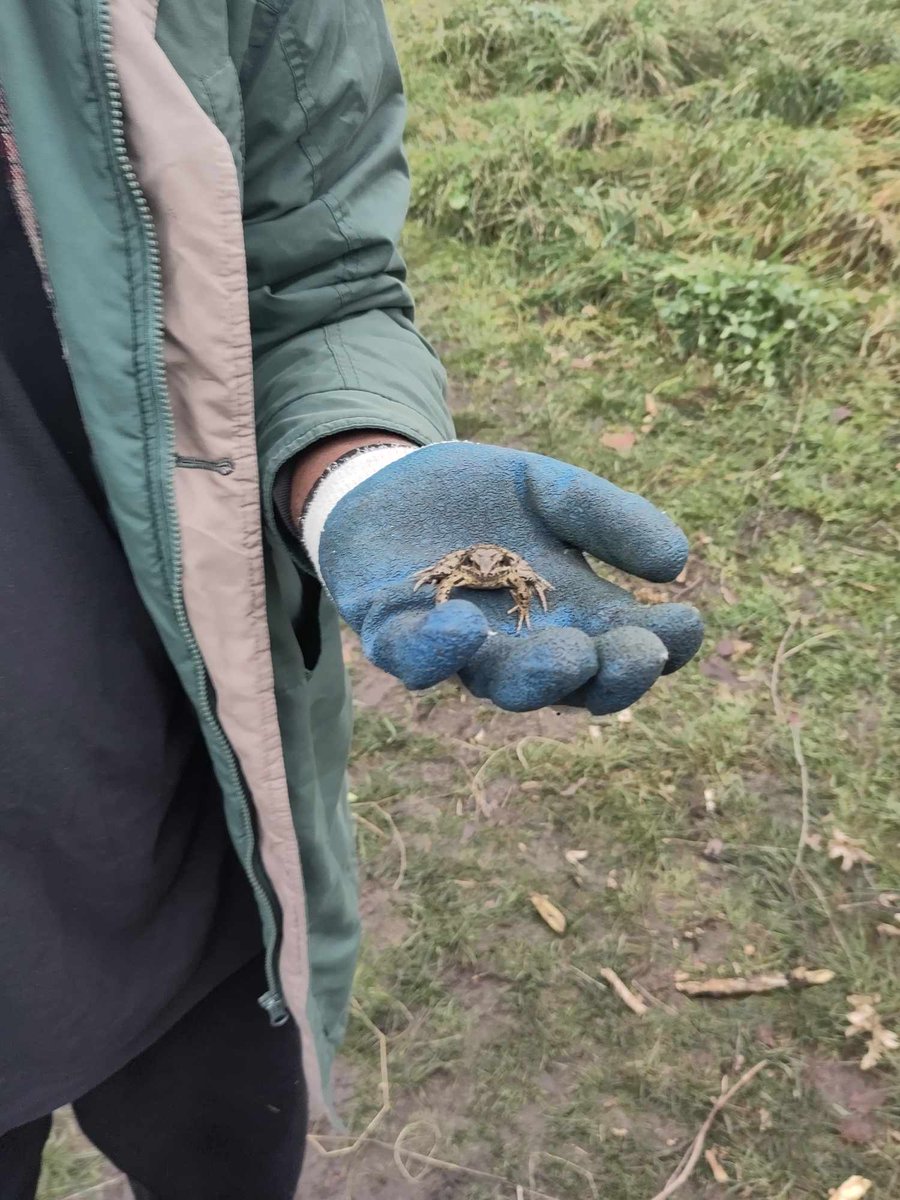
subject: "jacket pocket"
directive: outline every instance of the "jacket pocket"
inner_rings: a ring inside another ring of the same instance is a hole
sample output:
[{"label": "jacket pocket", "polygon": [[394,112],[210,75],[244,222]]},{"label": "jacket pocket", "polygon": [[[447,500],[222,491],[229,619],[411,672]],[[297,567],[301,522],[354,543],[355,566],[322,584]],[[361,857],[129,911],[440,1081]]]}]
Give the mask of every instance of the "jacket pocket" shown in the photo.
[{"label": "jacket pocket", "polygon": [[302,592],[299,610],[292,624],[308,678],[319,663],[322,647],[322,627],[321,623],[322,587],[318,580],[312,577],[305,577],[301,580]]},{"label": "jacket pocket", "polygon": [[237,70],[230,58],[223,66],[201,80],[197,98],[204,109],[227,139],[233,155],[239,181],[243,181],[245,150],[244,112]]}]

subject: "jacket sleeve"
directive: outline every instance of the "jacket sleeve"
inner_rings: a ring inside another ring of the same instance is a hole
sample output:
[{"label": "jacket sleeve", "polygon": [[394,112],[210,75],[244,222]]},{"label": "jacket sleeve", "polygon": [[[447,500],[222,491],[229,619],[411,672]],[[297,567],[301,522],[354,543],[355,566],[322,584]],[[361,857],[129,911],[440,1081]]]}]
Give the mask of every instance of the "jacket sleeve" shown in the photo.
[{"label": "jacket sleeve", "polygon": [[413,326],[413,305],[397,245],[409,200],[408,170],[402,147],[405,105],[398,64],[380,0],[281,0],[278,18],[272,8],[244,86],[245,144],[244,212],[262,489],[268,518],[273,521],[272,494],[276,472],[291,457],[317,439],[352,428],[376,428],[397,432],[420,444],[452,438],[453,429],[444,398],[445,374],[434,352]]}]

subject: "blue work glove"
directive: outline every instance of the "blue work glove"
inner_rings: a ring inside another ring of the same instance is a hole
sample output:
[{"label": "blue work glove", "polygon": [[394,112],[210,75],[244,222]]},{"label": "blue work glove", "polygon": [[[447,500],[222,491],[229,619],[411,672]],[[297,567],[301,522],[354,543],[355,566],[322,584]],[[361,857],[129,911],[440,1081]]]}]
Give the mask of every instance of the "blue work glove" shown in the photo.
[{"label": "blue work glove", "polygon": [[[319,544],[319,570],[343,618],[359,634],[366,657],[413,689],[427,688],[457,674],[471,693],[512,711],[531,711],[547,705],[581,705],[594,714],[612,713],[633,704],[663,672],[676,671],[695,654],[703,637],[702,622],[696,610],[686,604],[641,605],[628,592],[595,574],[584,554],[651,581],[672,580],[683,568],[689,547],[679,527],[647,501],[583,470],[541,455],[467,442],[450,442],[421,448],[379,470],[340,499],[326,519]],[[532,585],[527,625],[521,625],[509,590],[455,589],[447,601],[436,604],[437,588],[427,570],[450,553],[482,544],[500,546],[520,556],[540,580],[548,610]]]}]

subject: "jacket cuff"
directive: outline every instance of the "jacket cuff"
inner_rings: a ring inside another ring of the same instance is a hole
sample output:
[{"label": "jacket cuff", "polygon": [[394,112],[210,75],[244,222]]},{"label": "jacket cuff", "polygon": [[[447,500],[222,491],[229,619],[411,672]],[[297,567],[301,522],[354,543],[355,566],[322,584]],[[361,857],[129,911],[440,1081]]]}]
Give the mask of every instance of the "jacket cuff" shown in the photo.
[{"label": "jacket cuff", "polygon": [[[261,496],[265,520],[271,534],[285,546],[297,566],[308,573],[313,573],[312,566],[292,521],[290,511],[290,489],[294,458],[313,443],[336,434],[357,430],[378,430],[401,436],[417,446],[453,440],[455,434],[450,416],[435,406],[434,418],[401,402],[368,392],[335,391],[326,397],[319,393],[314,399],[320,420],[310,420],[310,397],[301,397],[283,409],[261,434],[259,447]],[[327,409],[344,415],[324,419]]]},{"label": "jacket cuff", "polygon": [[303,511],[299,533],[306,553],[317,575],[321,578],[319,562],[319,547],[326,521],[337,504],[353,489],[391,463],[414,452],[418,448],[391,444],[357,448],[338,459],[321,477],[312,490]]}]

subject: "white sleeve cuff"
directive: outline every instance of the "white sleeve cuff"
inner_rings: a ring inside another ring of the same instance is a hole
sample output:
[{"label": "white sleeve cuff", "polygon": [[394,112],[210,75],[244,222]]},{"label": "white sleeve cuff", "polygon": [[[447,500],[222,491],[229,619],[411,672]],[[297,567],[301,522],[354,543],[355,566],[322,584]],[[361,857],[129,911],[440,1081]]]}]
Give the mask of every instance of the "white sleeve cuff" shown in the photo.
[{"label": "white sleeve cuff", "polygon": [[373,446],[354,453],[327,471],[316,485],[304,511],[300,532],[303,545],[316,572],[320,579],[319,552],[321,539],[326,521],[337,503],[357,486],[389,464],[415,451],[419,447],[398,445]]}]

